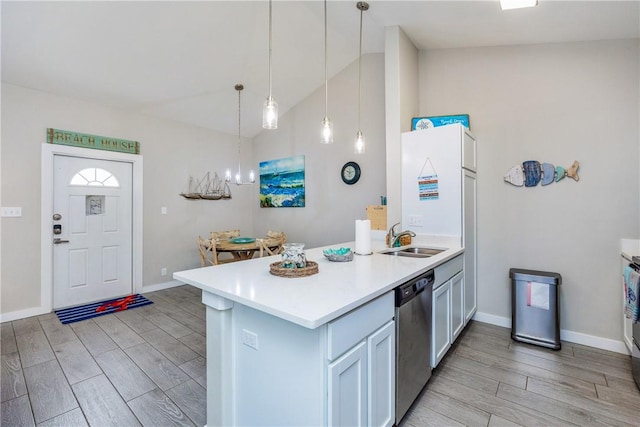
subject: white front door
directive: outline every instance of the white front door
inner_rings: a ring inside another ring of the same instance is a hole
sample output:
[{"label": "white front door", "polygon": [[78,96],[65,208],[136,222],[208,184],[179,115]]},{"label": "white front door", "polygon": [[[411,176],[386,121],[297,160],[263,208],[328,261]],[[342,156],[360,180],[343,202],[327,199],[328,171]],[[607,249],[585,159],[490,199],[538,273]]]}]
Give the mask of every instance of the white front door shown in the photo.
[{"label": "white front door", "polygon": [[53,258],[53,308],[59,308],[117,297],[132,293],[132,181],[133,167],[131,163],[60,155],[54,155],[53,229],[51,235],[54,243]]}]

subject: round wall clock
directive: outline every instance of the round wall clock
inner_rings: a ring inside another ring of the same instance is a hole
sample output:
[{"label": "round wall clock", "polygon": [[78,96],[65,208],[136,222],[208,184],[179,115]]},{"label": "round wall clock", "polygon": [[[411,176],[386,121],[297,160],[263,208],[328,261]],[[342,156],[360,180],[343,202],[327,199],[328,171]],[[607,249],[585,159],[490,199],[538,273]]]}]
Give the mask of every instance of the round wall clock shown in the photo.
[{"label": "round wall clock", "polygon": [[355,184],[360,178],[361,174],[361,170],[359,165],[355,162],[350,161],[344,164],[341,171],[341,177],[344,183],[351,185]]}]

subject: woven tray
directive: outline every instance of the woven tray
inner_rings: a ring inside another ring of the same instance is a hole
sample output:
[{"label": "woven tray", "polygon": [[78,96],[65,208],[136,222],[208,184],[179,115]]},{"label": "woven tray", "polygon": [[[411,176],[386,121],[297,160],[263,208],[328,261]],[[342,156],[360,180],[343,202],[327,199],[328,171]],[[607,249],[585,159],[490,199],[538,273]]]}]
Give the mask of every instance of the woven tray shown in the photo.
[{"label": "woven tray", "polygon": [[270,263],[270,273],[277,276],[294,278],[297,277],[304,277],[312,275],[318,273],[318,263],[311,261],[306,261],[306,267],[302,268],[285,268],[281,267],[281,261]]}]

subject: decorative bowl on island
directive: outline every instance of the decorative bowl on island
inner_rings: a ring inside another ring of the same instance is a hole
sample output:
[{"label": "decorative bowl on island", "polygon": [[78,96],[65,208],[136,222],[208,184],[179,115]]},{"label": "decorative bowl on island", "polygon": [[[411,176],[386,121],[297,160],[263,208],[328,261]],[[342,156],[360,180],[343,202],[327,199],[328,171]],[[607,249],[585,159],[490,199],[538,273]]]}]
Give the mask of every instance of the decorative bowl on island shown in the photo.
[{"label": "decorative bowl on island", "polygon": [[342,248],[334,249],[327,249],[323,250],[323,254],[329,261],[340,262],[345,262],[353,260],[353,253],[350,248],[346,248]]}]

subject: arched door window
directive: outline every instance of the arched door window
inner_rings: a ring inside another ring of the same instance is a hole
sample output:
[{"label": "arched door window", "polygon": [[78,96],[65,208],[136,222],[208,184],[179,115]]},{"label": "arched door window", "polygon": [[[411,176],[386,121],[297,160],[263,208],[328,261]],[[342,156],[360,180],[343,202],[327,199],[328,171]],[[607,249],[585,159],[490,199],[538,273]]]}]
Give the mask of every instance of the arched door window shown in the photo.
[{"label": "arched door window", "polygon": [[100,168],[87,168],[75,174],[71,180],[70,185],[83,186],[93,186],[116,187],[120,187],[118,180],[110,172]]}]

